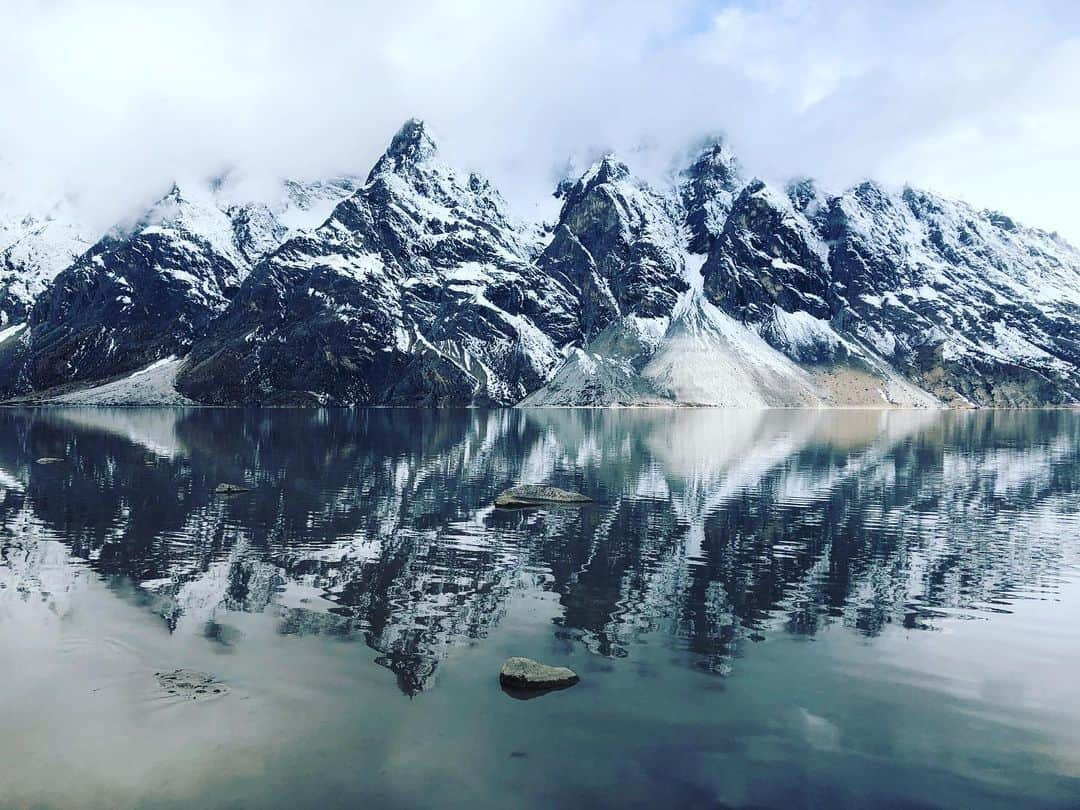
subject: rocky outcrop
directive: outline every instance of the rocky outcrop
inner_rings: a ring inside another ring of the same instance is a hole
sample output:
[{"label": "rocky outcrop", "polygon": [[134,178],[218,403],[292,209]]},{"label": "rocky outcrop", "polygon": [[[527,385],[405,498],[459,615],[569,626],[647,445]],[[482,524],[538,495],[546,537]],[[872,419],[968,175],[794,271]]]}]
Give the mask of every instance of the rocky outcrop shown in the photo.
[{"label": "rocky outcrop", "polygon": [[231,483],[220,483],[214,488],[214,493],[220,495],[231,495],[247,493],[251,491],[249,487]]},{"label": "rocky outcrop", "polygon": [[576,183],[561,190],[563,205],[552,241],[536,262],[545,273],[559,279],[577,293],[581,338],[586,344],[612,325],[628,318],[654,319],[669,316],[680,294],[687,289],[680,233],[682,214],[675,200],[657,192],[632,177],[628,167],[610,155],[590,167]]},{"label": "rocky outcrop", "polygon": [[337,206],[328,221],[313,233],[288,241],[256,268],[230,306],[195,347],[178,383],[182,391],[202,401],[322,404],[513,404],[544,383],[561,358],[560,347],[575,340],[580,331],[574,298],[564,282],[529,262],[530,247],[522,227],[509,218],[499,194],[480,176],[451,168],[440,160],[437,145],[422,121],[410,121],[398,132],[361,189]]},{"label": "rocky outcrop", "polygon": [[154,673],[163,697],[197,700],[224,696],[230,691],[227,686],[208,673],[186,669],[178,669],[170,671]]},{"label": "rocky outcrop", "polygon": [[513,487],[499,494],[495,500],[495,506],[505,508],[518,508],[535,506],[547,504],[572,504],[591,503],[592,499],[582,494],[551,486],[528,484],[521,484]]},{"label": "rocky outcrop", "polygon": [[705,145],[691,165],[681,173],[680,197],[686,212],[686,224],[690,234],[687,247],[692,253],[705,254],[709,252],[713,243],[723,230],[733,203],[744,184],[739,165],[732,151],[720,140]]},{"label": "rocky outcrop", "polygon": [[566,667],[545,665],[529,658],[519,657],[510,657],[503,665],[500,672],[500,683],[505,687],[513,689],[544,690],[564,688],[575,684],[580,680],[574,671]]}]

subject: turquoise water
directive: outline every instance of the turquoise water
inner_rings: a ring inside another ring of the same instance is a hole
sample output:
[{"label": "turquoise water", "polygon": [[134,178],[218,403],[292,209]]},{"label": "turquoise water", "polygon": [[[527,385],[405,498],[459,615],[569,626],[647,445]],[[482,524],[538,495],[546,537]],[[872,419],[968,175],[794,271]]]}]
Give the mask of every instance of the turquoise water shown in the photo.
[{"label": "turquoise water", "polygon": [[[425,410],[3,409],[0,420],[0,807],[617,806],[819,807],[1068,807],[1080,805],[1080,424],[1078,412]],[[500,691],[497,670],[513,654],[577,669],[580,685],[524,702]],[[498,491],[525,480],[585,491],[596,504],[507,512],[490,506]],[[210,672],[229,688],[219,697],[194,701],[161,692],[153,673],[181,667]],[[227,498],[211,494],[218,482],[246,483],[252,492]]]}]

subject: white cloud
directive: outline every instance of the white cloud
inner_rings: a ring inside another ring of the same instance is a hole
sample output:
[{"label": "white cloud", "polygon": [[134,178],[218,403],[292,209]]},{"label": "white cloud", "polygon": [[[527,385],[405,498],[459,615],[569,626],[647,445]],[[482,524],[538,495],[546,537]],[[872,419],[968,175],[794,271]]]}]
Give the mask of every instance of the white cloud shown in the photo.
[{"label": "white cloud", "polygon": [[710,2],[690,0],[662,3],[574,0],[401,3],[360,0],[154,3],[131,0],[0,0],[0,160],[0,189],[31,204],[70,189],[102,219],[116,218],[179,176],[213,173],[231,164],[254,174],[311,174],[341,170],[366,171],[403,119],[423,116],[442,134],[451,159],[489,174],[527,217],[531,202],[547,194],[566,159],[614,148],[649,177],[669,169],[672,156],[707,132],[725,132],[750,172],[777,180],[808,173],[837,188],[873,175],[893,184],[907,181],[1007,211],[1027,223],[1060,230],[1080,243],[1072,196],[1080,181],[1079,140],[1080,8],[1072,2]]}]

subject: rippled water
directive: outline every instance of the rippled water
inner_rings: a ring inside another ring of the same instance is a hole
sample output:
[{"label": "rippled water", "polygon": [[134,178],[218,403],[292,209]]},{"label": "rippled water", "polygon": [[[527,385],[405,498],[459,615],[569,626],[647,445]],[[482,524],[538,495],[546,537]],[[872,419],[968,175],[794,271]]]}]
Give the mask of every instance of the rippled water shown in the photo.
[{"label": "rippled water", "polygon": [[[420,410],[6,409],[0,415],[0,806],[389,806],[1080,807],[1080,412]],[[510,654],[575,667],[580,685],[526,702],[500,691],[496,672]],[[507,512],[491,507],[495,494],[516,482],[544,482],[582,491],[596,504]],[[178,667],[211,673],[225,688],[198,700],[162,692],[154,673]],[[243,483],[253,491],[230,498],[212,494],[219,482]]]}]

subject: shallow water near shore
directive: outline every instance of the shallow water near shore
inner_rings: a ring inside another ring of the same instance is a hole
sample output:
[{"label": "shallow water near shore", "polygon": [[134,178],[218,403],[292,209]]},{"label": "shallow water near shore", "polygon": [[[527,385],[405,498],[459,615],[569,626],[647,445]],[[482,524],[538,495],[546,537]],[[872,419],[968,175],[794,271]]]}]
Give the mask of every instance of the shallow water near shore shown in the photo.
[{"label": "shallow water near shore", "polygon": [[[1080,802],[1080,413],[1073,411],[904,411],[274,410],[49,408],[0,411],[0,807],[512,807],[573,806],[866,807],[1071,807]],[[516,654],[575,669],[581,683],[531,700],[516,700],[499,689],[499,667]],[[493,508],[497,493],[526,481],[584,492],[593,504],[513,510]],[[160,672],[207,673],[206,689],[168,692]],[[214,495],[219,483],[243,484],[250,493]]]}]

